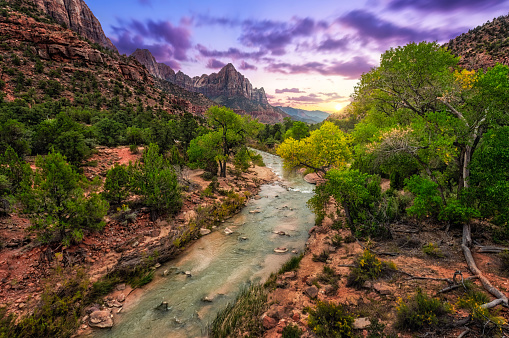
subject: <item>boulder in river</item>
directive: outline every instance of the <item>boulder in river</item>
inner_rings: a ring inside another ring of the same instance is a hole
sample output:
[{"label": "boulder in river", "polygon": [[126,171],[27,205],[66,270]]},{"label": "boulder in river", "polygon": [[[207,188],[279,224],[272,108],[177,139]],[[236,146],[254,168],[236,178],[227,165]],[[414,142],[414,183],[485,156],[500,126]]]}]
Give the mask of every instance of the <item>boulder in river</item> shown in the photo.
[{"label": "boulder in river", "polygon": [[91,327],[104,328],[111,328],[113,325],[113,321],[111,313],[109,310],[99,310],[91,313],[90,316],[89,320],[89,324]]},{"label": "boulder in river", "polygon": [[227,227],[224,229],[224,233],[227,235],[229,235],[233,233],[235,231],[233,231]]},{"label": "boulder in river", "polygon": [[207,235],[211,233],[211,230],[205,228],[201,228],[200,231],[200,235],[203,236]]},{"label": "boulder in river", "polygon": [[169,309],[168,302],[164,301],[162,301],[155,309],[159,311],[167,311]]},{"label": "boulder in river", "polygon": [[285,247],[278,247],[274,249],[274,252],[279,253],[284,253],[288,251],[289,250]]}]

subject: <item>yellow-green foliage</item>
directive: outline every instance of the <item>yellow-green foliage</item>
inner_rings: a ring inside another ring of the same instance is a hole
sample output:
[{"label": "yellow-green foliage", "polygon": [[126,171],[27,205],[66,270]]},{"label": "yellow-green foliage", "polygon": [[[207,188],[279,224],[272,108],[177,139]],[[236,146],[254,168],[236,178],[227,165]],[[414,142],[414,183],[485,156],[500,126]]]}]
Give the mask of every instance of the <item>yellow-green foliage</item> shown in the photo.
[{"label": "yellow-green foliage", "polygon": [[432,243],[429,243],[423,246],[422,251],[427,255],[436,258],[442,258],[445,256],[444,255],[441,250],[436,244]]},{"label": "yellow-green foliage", "polygon": [[497,326],[504,325],[506,324],[506,320],[502,317],[498,316],[492,314],[489,309],[483,308],[482,305],[490,301],[489,297],[484,293],[480,291],[473,289],[469,289],[465,294],[465,295],[458,300],[457,305],[458,307],[466,309],[470,311],[473,320],[483,323],[490,321]]},{"label": "yellow-green foliage", "polygon": [[397,269],[395,264],[392,262],[388,262],[382,261],[376,257],[376,256],[370,249],[366,249],[360,257],[356,260],[355,265],[352,269],[347,282],[347,286],[361,287],[366,281],[370,280],[374,280],[379,278]]},{"label": "yellow-green foliage", "polygon": [[315,309],[310,309],[309,312],[308,325],[318,337],[353,337],[352,328],[354,317],[346,312],[341,303],[337,305],[333,303],[319,301]]},{"label": "yellow-green foliage", "polygon": [[418,289],[416,294],[413,297],[409,296],[406,301],[400,298],[398,301],[396,325],[399,329],[415,331],[427,326],[435,326],[439,324],[443,316],[452,311],[452,306],[448,303],[443,302],[439,299],[430,297],[423,293],[421,289]]}]

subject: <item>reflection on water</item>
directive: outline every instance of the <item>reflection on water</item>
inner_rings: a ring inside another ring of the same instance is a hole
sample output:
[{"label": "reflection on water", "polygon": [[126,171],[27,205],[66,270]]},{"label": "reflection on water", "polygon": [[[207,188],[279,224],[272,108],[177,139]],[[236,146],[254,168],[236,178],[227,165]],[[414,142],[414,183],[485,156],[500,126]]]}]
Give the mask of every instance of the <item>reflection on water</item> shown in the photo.
[{"label": "reflection on water", "polygon": [[[284,173],[281,158],[267,153],[260,152],[267,167],[271,168],[280,178],[279,182],[261,187],[260,199],[250,201],[242,212],[228,220],[216,231],[198,240],[185,251],[179,258],[168,263],[156,271],[160,275],[163,270],[173,269],[167,277],[158,277],[150,284],[146,286],[143,294],[137,302],[124,309],[112,330],[96,332],[95,337],[196,337],[203,336],[207,326],[215,317],[218,311],[234,300],[240,288],[250,283],[257,283],[264,280],[292,256],[303,250],[308,231],[314,223],[314,217],[306,205],[306,201],[311,197],[313,187],[304,181],[299,175]],[[169,310],[162,312],[154,309],[163,301],[168,302]],[[275,247],[286,247],[289,252],[282,254],[273,253]],[[226,226],[235,232],[227,236],[223,231]],[[204,297],[211,298],[213,302],[203,302]],[[190,278],[181,272],[191,271]],[[260,213],[248,213],[258,208]],[[277,233],[283,231],[284,235]]]}]

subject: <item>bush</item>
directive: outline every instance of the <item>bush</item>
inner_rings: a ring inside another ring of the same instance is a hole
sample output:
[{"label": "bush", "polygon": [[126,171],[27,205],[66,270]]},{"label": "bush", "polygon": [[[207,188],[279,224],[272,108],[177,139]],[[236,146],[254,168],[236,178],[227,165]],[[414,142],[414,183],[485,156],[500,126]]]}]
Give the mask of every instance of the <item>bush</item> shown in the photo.
[{"label": "bush", "polygon": [[128,169],[125,165],[120,165],[116,164],[106,173],[106,179],[104,185],[104,189],[103,193],[102,193],[106,200],[113,203],[120,204],[128,198],[131,192],[131,175]]},{"label": "bush", "polygon": [[452,306],[438,299],[430,297],[423,293],[421,289],[418,289],[416,295],[410,298],[406,302],[401,299],[398,300],[397,310],[396,327],[403,330],[416,331],[424,327],[433,326],[437,326],[445,315],[452,312]]},{"label": "bush", "polygon": [[323,284],[330,285],[333,287],[333,292],[336,292],[339,287],[338,282],[340,280],[341,276],[337,274],[336,273],[332,268],[328,266],[324,266],[321,274],[319,274],[317,279],[318,281],[319,282]]},{"label": "bush", "polygon": [[336,234],[332,237],[331,242],[332,246],[338,248],[342,246],[343,238],[341,235],[337,234]]},{"label": "bush", "polygon": [[407,213],[410,215],[421,219],[425,217],[437,217],[442,207],[442,202],[440,196],[439,197],[438,185],[430,180],[417,175],[415,175],[410,178],[405,180],[405,188],[413,194],[416,195],[412,205],[407,209]]},{"label": "bush", "polygon": [[302,261],[303,255],[304,254],[302,254],[298,256],[294,256],[291,258],[285,263],[282,266],[278,272],[278,274],[282,274],[286,272],[297,270],[299,267],[301,259]]},{"label": "bush", "polygon": [[389,274],[397,269],[396,268],[395,264],[391,262],[387,262],[379,260],[374,253],[373,253],[368,249],[366,249],[361,256],[357,259],[355,263],[355,267],[351,268],[351,272],[348,278],[347,282],[347,286],[353,286],[358,288],[363,286],[366,281],[370,280],[374,280]]},{"label": "bush", "polygon": [[461,308],[469,310],[474,321],[483,326],[488,324],[490,322],[496,325],[501,325],[505,324],[504,318],[495,316],[491,313],[489,309],[483,308],[482,305],[490,302],[490,299],[484,292],[476,290],[474,287],[470,287],[466,292],[463,297],[458,300],[457,305]]},{"label": "bush", "polygon": [[282,334],[282,338],[300,338],[303,333],[303,332],[297,325],[289,324],[283,329]]},{"label": "bush", "polygon": [[328,251],[324,250],[318,255],[313,254],[313,256],[312,260],[315,262],[326,262],[330,255]]},{"label": "bush", "polygon": [[354,317],[346,312],[345,308],[340,304],[337,305],[333,303],[319,301],[315,309],[310,309],[309,312],[308,325],[318,337],[349,337],[353,336],[352,327],[354,321]]},{"label": "bush", "polygon": [[429,243],[423,246],[422,251],[427,255],[436,258],[443,258],[445,257],[440,248],[441,247],[439,247],[433,243]]}]

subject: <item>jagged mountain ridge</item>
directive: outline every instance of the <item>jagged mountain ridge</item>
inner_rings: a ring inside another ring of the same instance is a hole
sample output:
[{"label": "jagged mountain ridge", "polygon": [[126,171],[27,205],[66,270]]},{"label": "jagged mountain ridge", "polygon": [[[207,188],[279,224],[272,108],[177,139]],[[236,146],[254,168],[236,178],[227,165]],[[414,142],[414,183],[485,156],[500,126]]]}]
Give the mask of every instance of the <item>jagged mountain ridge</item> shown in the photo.
[{"label": "jagged mountain ridge", "polygon": [[96,43],[105,48],[118,52],[117,49],[105,34],[99,21],[92,12],[83,0],[27,0],[23,1],[17,0],[7,0],[7,2],[20,4],[25,3],[34,3],[39,10],[55,20],[58,23],[72,30],[91,41]]},{"label": "jagged mountain ridge", "polygon": [[[10,4],[3,3],[2,8],[17,15],[0,16],[0,34],[3,38],[3,43],[0,47],[0,55],[4,57],[0,62],[4,68],[10,70],[1,74],[0,78],[5,84],[3,90],[6,100],[11,101],[24,96],[30,82],[33,91],[32,97],[37,101],[45,99],[48,80],[59,89],[58,99],[67,99],[77,106],[101,109],[120,103],[124,105],[136,105],[141,104],[145,107],[159,108],[171,114],[186,111],[202,116],[206,110],[215,103],[201,94],[187,91],[168,82],[161,83],[150,75],[146,68],[135,59],[120,55],[115,52],[107,51],[85,40],[74,32],[40,16],[45,14],[30,8],[29,13],[18,13],[12,9]],[[19,59],[17,68],[11,68],[13,54]],[[20,83],[17,78],[24,79]],[[36,70],[38,62],[40,69]]]},{"label": "jagged mountain ridge", "polygon": [[461,34],[444,45],[454,54],[461,57],[460,65],[470,70],[485,69],[492,67],[497,63],[509,65],[509,15],[505,15],[497,18],[473,29],[466,33]]},{"label": "jagged mountain ridge", "polygon": [[330,114],[322,111],[316,110],[312,111],[300,109],[289,107],[278,106],[275,108],[278,108],[290,115],[293,119],[308,123],[319,123],[323,121],[328,118]]},{"label": "jagged mountain ridge", "polygon": [[261,122],[268,123],[282,122],[284,117],[289,117],[286,113],[270,105],[263,88],[254,88],[248,79],[235,69],[231,63],[222,68],[219,72],[208,75],[197,76],[192,78],[180,71],[176,73],[167,65],[162,63],[158,63],[148,49],[137,49],[131,56],[135,58],[146,67],[150,74],[157,78],[164,80],[177,85],[189,91],[200,93],[219,104],[235,110],[242,110],[256,118]]}]

